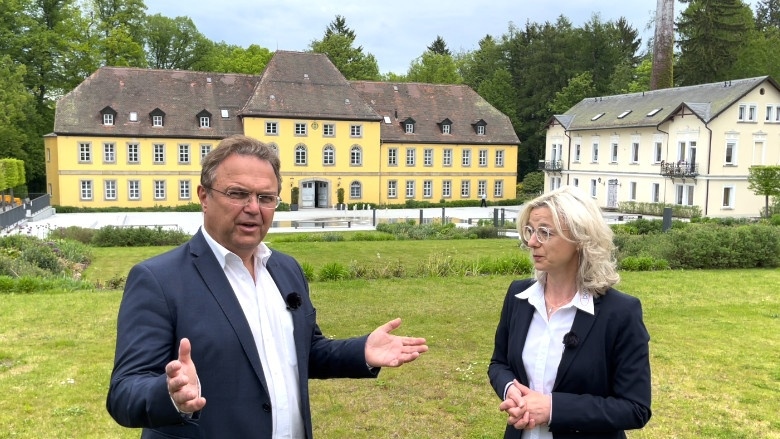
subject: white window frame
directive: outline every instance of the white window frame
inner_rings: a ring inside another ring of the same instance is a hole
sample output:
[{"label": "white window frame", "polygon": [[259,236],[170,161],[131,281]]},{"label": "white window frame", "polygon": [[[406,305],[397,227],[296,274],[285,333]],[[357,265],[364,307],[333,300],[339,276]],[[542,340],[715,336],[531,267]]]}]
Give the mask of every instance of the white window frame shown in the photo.
[{"label": "white window frame", "polygon": [[116,163],[116,147],[115,143],[109,142],[103,143],[103,163]]},{"label": "white window frame", "polygon": [[406,187],[405,192],[405,197],[408,198],[414,198],[415,196],[416,189],[415,188],[415,180],[406,180],[405,187]]},{"label": "white window frame", "polygon": [[574,148],[574,153],[573,162],[579,163],[581,159],[581,144],[579,143],[575,143]]},{"label": "white window frame", "polygon": [[276,121],[266,121],[265,124],[265,134],[269,136],[278,136],[279,134],[278,122]]},{"label": "white window frame", "polygon": [[471,150],[465,147],[462,151],[462,155],[461,166],[464,167],[470,167],[471,165]]},{"label": "white window frame", "polygon": [[109,201],[113,201],[117,199],[117,180],[104,180],[104,200]]},{"label": "white window frame", "polygon": [[323,149],[323,156],[322,158],[323,162],[323,166],[335,166],[335,148],[332,144],[327,144]]},{"label": "white window frame", "polygon": [[211,127],[210,118],[209,116],[200,116],[199,121],[199,128],[206,129],[204,128],[209,128]]},{"label": "white window frame", "polygon": [[651,202],[655,203],[659,203],[660,201],[660,183],[651,183],[651,192],[650,196]]},{"label": "white window frame", "polygon": [[452,194],[451,190],[452,186],[452,184],[451,180],[443,180],[442,183],[442,198],[451,198]]},{"label": "white window frame", "polygon": [[414,148],[407,148],[406,151],[406,166],[410,166],[411,167],[415,166],[416,160],[416,149]]},{"label": "white window frame", "polygon": [[423,164],[428,167],[433,166],[433,149],[431,148],[426,148],[422,151],[424,152]]},{"label": "white window frame", "polygon": [[92,163],[92,158],[91,143],[87,142],[79,142],[78,163]]},{"label": "white window frame", "polygon": [[503,180],[494,180],[494,184],[493,197],[496,198],[503,198],[504,196],[504,189]]},{"label": "white window frame", "polygon": [[[724,166],[737,166],[737,161],[738,143],[736,139],[727,139],[724,152]],[[729,149],[731,149],[731,160],[729,160]]]},{"label": "white window frame", "polygon": [[631,163],[636,164],[640,163],[639,162],[639,154],[640,146],[639,142],[632,142],[632,150]]},{"label": "white window frame", "polygon": [[350,166],[362,166],[362,148],[358,145],[353,145],[350,150]]},{"label": "white window frame", "polygon": [[350,125],[350,137],[354,138],[358,138],[362,137],[362,125],[357,124],[354,124]]},{"label": "white window frame", "polygon": [[308,131],[307,130],[307,124],[304,122],[296,122],[294,125],[294,135],[299,137],[303,136],[307,136]]},{"label": "white window frame", "polygon": [[388,198],[392,198],[393,199],[397,198],[397,180],[389,180],[387,189],[388,191]]},{"label": "white window frame", "polygon": [[202,160],[207,154],[211,152],[212,148],[212,144],[201,144],[200,147],[200,159]]},{"label": "white window frame", "polygon": [[153,164],[165,164],[165,144],[153,144]]},{"label": "white window frame", "polygon": [[504,150],[496,150],[495,155],[495,167],[503,167],[504,165]]},{"label": "white window frame", "polygon": [[350,199],[353,200],[357,200],[362,198],[362,186],[360,182],[358,181],[354,181],[350,183]]},{"label": "white window frame", "polygon": [[306,166],[308,158],[307,148],[304,144],[299,144],[295,146],[294,154],[295,158],[294,159],[294,165],[299,166]]},{"label": "white window frame", "polygon": [[444,148],[442,158],[443,160],[442,164],[444,167],[448,167],[452,166],[452,158],[453,150],[449,148]]},{"label": "white window frame", "polygon": [[136,143],[127,143],[127,162],[130,164],[140,164],[140,144]]},{"label": "white window frame", "polygon": [[165,200],[167,197],[166,184],[166,180],[153,180],[153,188],[154,200]]},{"label": "white window frame", "polygon": [[113,126],[114,124],[114,115],[109,113],[105,113],[104,115],[103,113],[103,125],[108,126]]},{"label": "white window frame", "polygon": [[659,163],[664,160],[663,159],[662,150],[663,152],[663,143],[660,141],[655,141],[654,144],[653,159],[653,163]]},{"label": "white window frame", "polygon": [[398,166],[398,148],[389,148],[388,151],[388,166]]},{"label": "white window frame", "polygon": [[80,186],[80,200],[85,201],[89,201],[93,200],[94,195],[93,190],[93,184],[92,180],[80,180],[79,184]]},{"label": "white window frame", "polygon": [[629,200],[632,201],[636,201],[637,199],[637,183],[633,181],[629,182]]},{"label": "white window frame", "polygon": [[599,142],[594,142],[592,145],[592,150],[591,163],[598,163],[599,161]]},{"label": "white window frame", "polygon": [[596,179],[591,179],[590,182],[590,194],[593,198],[597,197],[597,185],[598,183]]},{"label": "white window frame", "polygon": [[156,115],[152,116],[152,126],[155,127],[163,127],[164,125],[164,120],[162,115]]},{"label": "white window frame", "polygon": [[424,180],[423,183],[423,198],[432,198],[433,190],[433,184],[432,180]]},{"label": "white window frame", "polygon": [[736,191],[736,187],[733,185],[726,185],[723,187],[722,200],[722,204],[721,209],[735,209]]},{"label": "white window frame", "polygon": [[481,167],[487,167],[488,157],[488,150],[484,149],[480,149],[478,152],[478,166]]},{"label": "white window frame", "polygon": [[141,180],[128,180],[128,200],[141,200]]},{"label": "white window frame", "polygon": [[619,144],[616,142],[612,142],[611,144],[611,148],[610,163],[617,163],[618,161]]},{"label": "white window frame", "polygon": [[178,152],[178,164],[189,164],[191,159],[190,154],[190,144],[179,144],[178,147],[179,151]]},{"label": "white window frame", "polygon": [[461,180],[461,187],[460,194],[461,198],[469,198],[471,190],[470,185],[470,180]]},{"label": "white window frame", "polygon": [[179,200],[191,200],[192,196],[191,184],[190,180],[179,180]]},{"label": "white window frame", "polygon": [[323,124],[323,136],[326,137],[335,137],[335,124],[327,123],[328,124]]}]

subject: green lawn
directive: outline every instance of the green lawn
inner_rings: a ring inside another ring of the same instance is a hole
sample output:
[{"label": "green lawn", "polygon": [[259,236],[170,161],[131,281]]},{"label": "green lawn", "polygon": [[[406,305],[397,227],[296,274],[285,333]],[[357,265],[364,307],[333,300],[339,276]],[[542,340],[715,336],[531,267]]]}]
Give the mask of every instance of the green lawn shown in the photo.
[{"label": "green lawn", "polygon": [[[512,276],[485,276],[364,281],[316,282],[311,285],[320,325],[327,336],[344,337],[363,334],[397,315],[405,320],[398,333],[426,336],[431,350],[417,361],[398,369],[384,369],[377,380],[335,380],[311,382],[316,438],[500,438],[506,418],[497,409],[499,403],[487,381],[486,370],[492,349],[492,339],[503,297]],[[642,299],[650,335],[653,377],[653,418],[644,430],[629,433],[631,438],[780,438],[780,270],[708,271],[625,273],[619,288]],[[105,412],[104,403],[113,354],[115,319],[121,291],[80,291],[0,296],[0,438],[137,438],[141,432],[118,427]],[[345,262],[355,258],[400,258],[406,263],[425,260],[430,254],[443,253],[464,259],[519,250],[515,240],[470,241],[452,241],[296,244],[285,243],[274,246],[316,266],[333,261]],[[96,249],[93,264],[85,274],[88,279],[106,279],[126,273],[131,264],[163,249]]]}]

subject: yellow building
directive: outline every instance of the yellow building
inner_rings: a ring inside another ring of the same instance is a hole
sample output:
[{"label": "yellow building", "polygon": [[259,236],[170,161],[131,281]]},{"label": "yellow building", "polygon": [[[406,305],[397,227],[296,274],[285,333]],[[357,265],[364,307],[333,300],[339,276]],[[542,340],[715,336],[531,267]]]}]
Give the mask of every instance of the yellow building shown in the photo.
[{"label": "yellow building", "polygon": [[749,189],[747,180],[751,165],[780,165],[780,87],[772,78],[765,76],[723,82],[585,99],[561,115],[554,116],[548,125],[545,161],[541,164],[546,173],[545,190],[553,189],[563,184],[580,186],[605,208],[618,209],[621,202],[658,203],[698,207],[702,215],[712,217],[758,217],[764,206],[764,197],[756,195]]},{"label": "yellow building", "polygon": [[282,165],[283,185],[280,192],[284,202],[290,202],[291,188],[299,187],[301,208],[331,207],[336,204],[338,188],[345,189],[345,203],[401,204],[408,200],[477,200],[484,193],[490,201],[513,197],[517,178],[516,164],[519,141],[508,118],[466,86],[347,81],[324,54],[277,51],[260,76],[184,71],[102,67],[57,103],[54,132],[44,138],[48,190],[54,205],[97,207],[134,207],[173,206],[197,201],[201,159],[227,135],[244,134],[265,141],[278,151]]}]

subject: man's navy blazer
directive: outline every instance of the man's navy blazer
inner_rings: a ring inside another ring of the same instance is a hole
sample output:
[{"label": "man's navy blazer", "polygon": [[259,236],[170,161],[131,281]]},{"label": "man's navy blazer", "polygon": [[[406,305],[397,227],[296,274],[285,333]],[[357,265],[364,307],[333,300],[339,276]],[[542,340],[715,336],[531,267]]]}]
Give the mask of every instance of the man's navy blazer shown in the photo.
[{"label": "man's navy blazer", "polygon": [[[571,330],[578,338],[577,347],[565,347],[552,391],[552,420],[549,427],[555,439],[578,438],[626,438],[624,430],[641,428],[649,421],[651,414],[651,376],[649,360],[649,336],[642,319],[640,300],[610,288],[606,293],[594,299],[594,315],[577,309]],[[506,295],[495,337],[495,348],[488,370],[491,385],[502,400],[506,384],[516,379],[527,387],[529,381],[523,364],[522,353],[535,308],[528,301],[514,297],[533,284],[534,280],[513,281]],[[504,437],[519,439],[522,431],[508,425]]]},{"label": "man's navy blazer", "polygon": [[[107,410],[119,424],[128,427],[143,427],[142,438],[271,438],[272,430],[271,403],[255,342],[244,314],[227,278],[202,233],[198,231],[189,242],[171,251],[138,264],[129,273],[118,315],[116,355],[107,400]],[[356,377],[376,377],[366,366],[364,349],[367,336],[342,340],[332,340],[323,336],[316,322],[316,312],[310,300],[308,286],[299,264],[290,256],[274,251],[267,262],[267,267],[286,303],[289,294],[296,293],[301,297],[300,307],[287,310],[292,314],[299,375],[300,400],[307,438],[313,437],[308,388],[308,378]],[[202,396],[206,398],[206,406],[191,419],[184,419],[176,410],[167,391],[165,368],[167,363],[177,358],[180,339],[187,337],[191,342],[193,360],[200,380]]]}]

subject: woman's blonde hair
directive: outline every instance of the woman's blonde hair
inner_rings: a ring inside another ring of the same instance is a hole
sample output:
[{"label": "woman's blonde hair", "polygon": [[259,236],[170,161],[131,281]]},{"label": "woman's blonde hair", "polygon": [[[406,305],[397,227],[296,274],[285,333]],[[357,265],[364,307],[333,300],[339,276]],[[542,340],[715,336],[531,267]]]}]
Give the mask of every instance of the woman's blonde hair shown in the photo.
[{"label": "woman's blonde hair", "polygon": [[[526,204],[518,217],[517,227],[521,237],[523,229],[528,223],[532,210],[542,207],[550,208],[556,230],[569,230],[569,237],[563,234],[559,235],[568,241],[576,244],[579,251],[579,265],[576,282],[579,291],[599,295],[617,283],[620,278],[616,270],[615,247],[613,241],[613,232],[604,220],[601,211],[593,199],[575,187],[564,186],[540,196]],[[546,273],[542,271],[535,271],[534,276],[543,285],[546,279]]]}]

